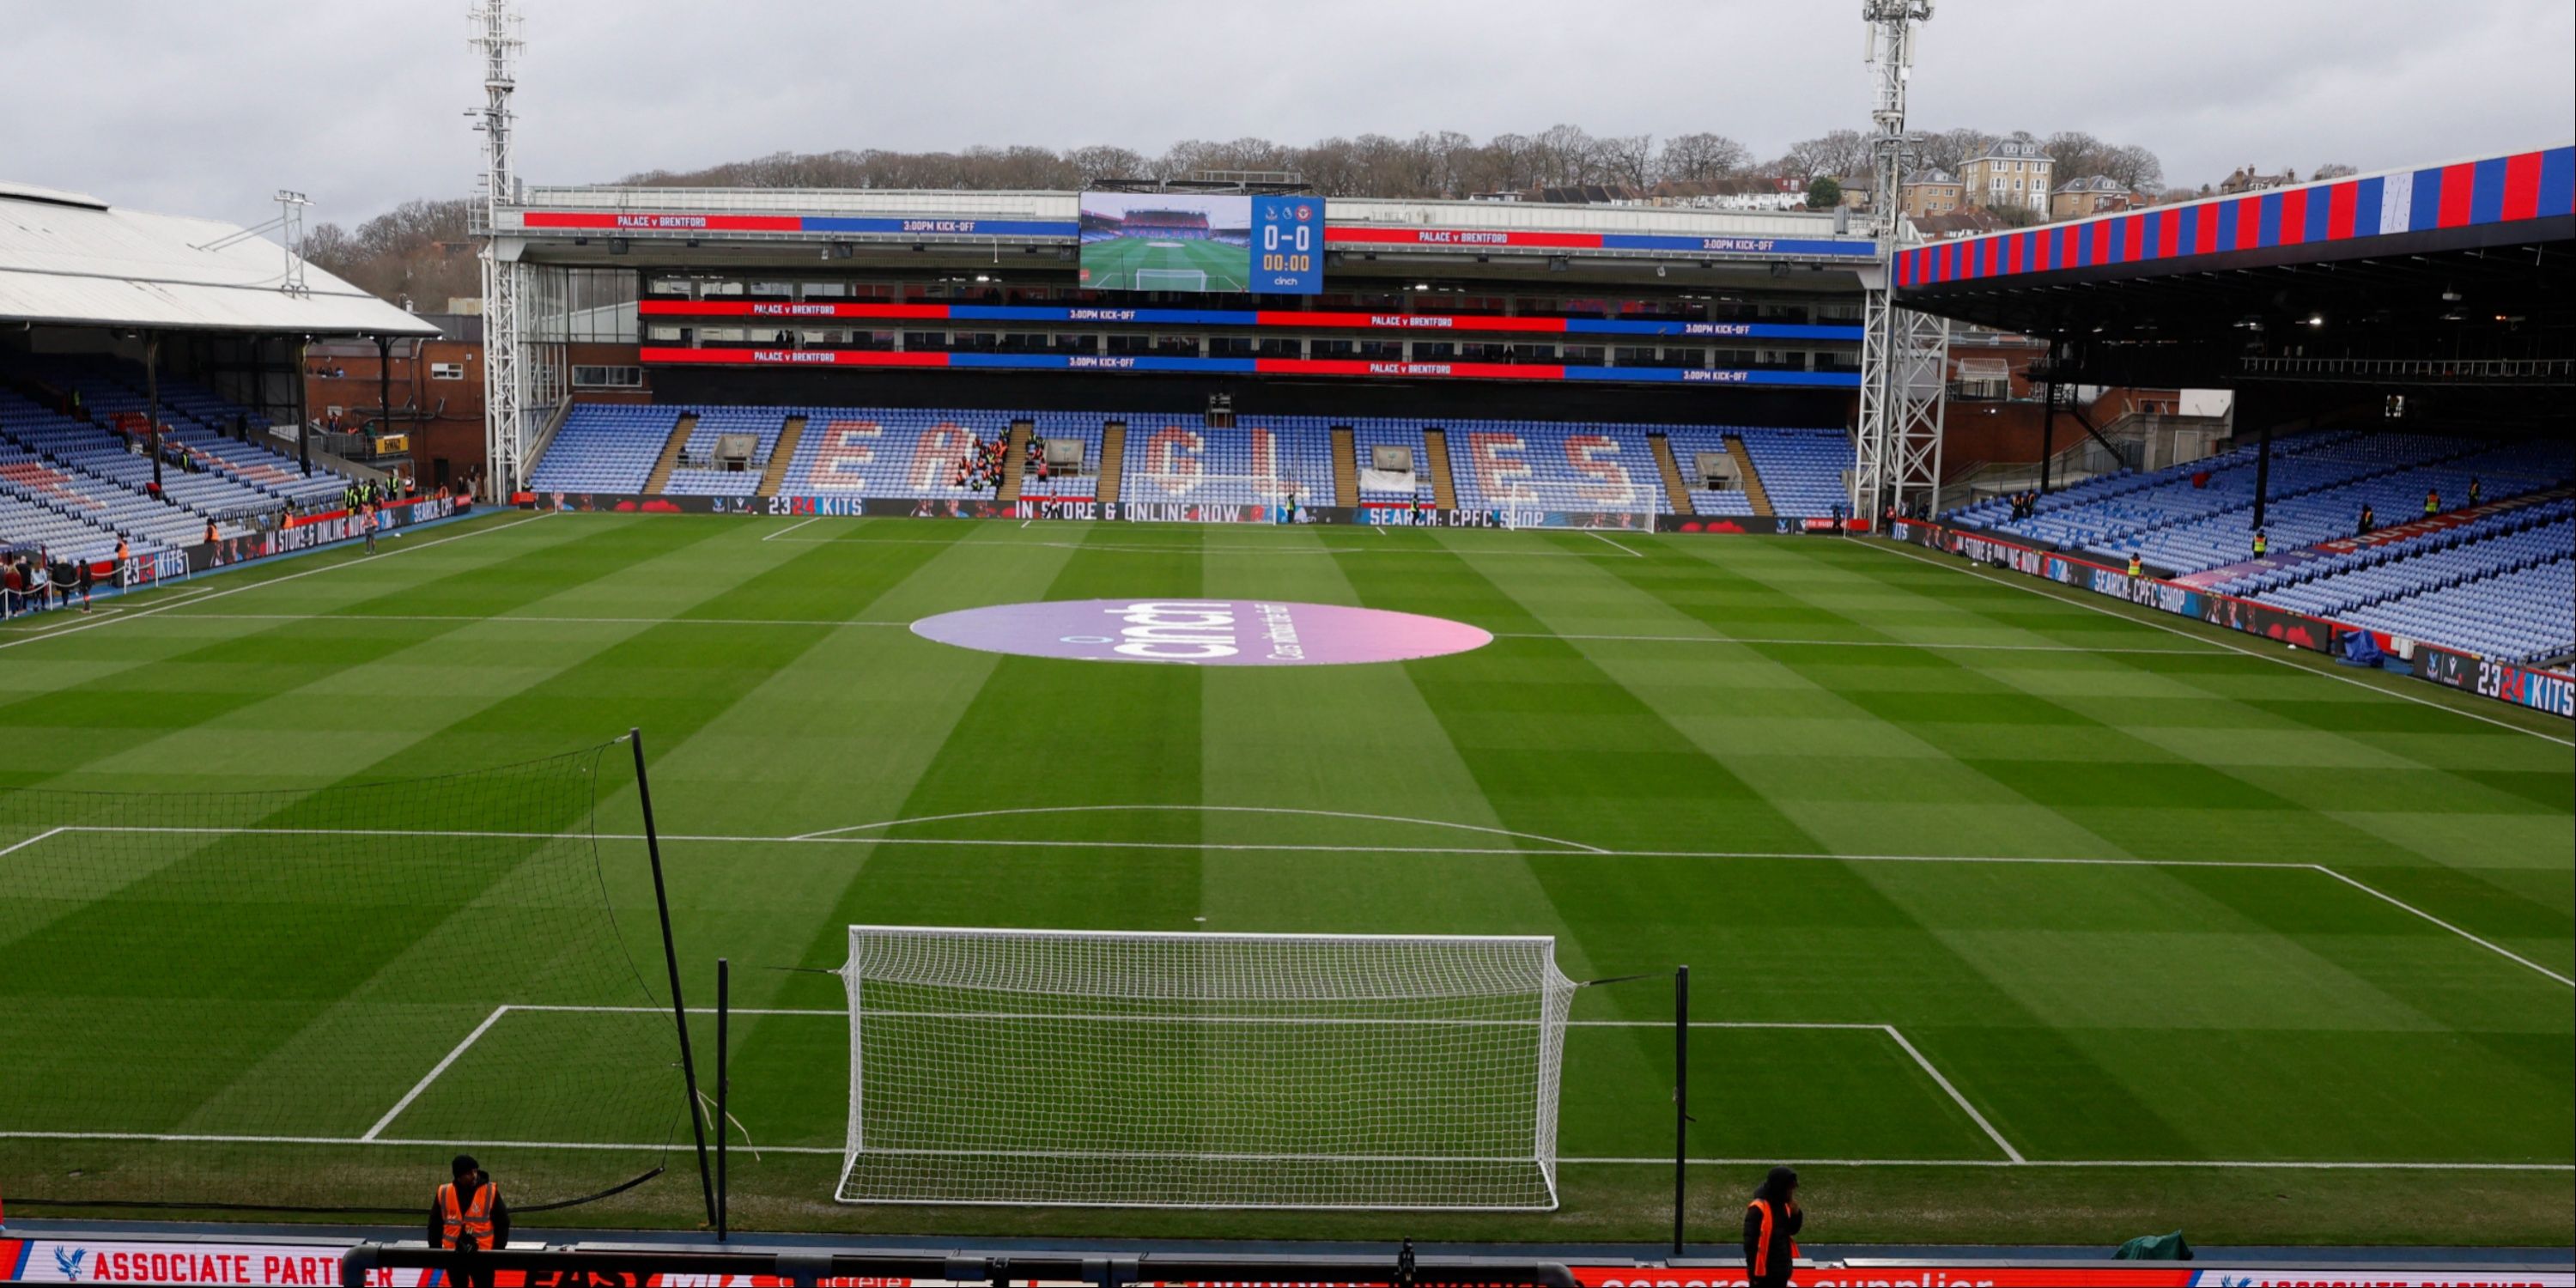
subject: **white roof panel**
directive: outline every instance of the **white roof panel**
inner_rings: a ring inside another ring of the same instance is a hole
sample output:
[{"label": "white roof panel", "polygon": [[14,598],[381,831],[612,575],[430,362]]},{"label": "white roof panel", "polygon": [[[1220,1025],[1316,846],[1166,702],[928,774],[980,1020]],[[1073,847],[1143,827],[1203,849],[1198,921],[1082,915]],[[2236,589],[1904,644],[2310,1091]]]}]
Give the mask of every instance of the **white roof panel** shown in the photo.
[{"label": "white roof panel", "polygon": [[279,288],[285,276],[285,252],[278,244],[252,236],[212,250],[211,245],[243,231],[230,223],[95,205],[74,194],[0,184],[0,320],[85,325],[276,332],[306,334],[435,335],[436,328],[318,268],[305,267],[306,295],[288,295]]}]

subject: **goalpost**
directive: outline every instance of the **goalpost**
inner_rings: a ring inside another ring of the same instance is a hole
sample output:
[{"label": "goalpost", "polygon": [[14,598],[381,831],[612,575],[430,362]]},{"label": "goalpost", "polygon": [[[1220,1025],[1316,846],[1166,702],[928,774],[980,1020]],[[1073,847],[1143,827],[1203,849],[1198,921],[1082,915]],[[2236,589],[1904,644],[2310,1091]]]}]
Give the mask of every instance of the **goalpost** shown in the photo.
[{"label": "goalpost", "polygon": [[1604,484],[1517,479],[1489,491],[1488,511],[1500,526],[1513,529],[1542,528],[1586,529],[1648,533],[1653,532],[1662,482],[1659,478],[1635,481],[1624,496]]},{"label": "goalpost", "polygon": [[853,925],[844,977],[850,1007],[851,1083],[845,1164],[836,1196],[841,1202],[1261,1208],[1552,1210],[1557,1204],[1555,1141],[1563,1040],[1574,984],[1556,966],[1553,938],[1110,932]]},{"label": "goalpost", "polygon": [[1207,273],[1199,269],[1157,269],[1137,268],[1133,272],[1136,290],[1179,290],[1204,292],[1207,288]]}]

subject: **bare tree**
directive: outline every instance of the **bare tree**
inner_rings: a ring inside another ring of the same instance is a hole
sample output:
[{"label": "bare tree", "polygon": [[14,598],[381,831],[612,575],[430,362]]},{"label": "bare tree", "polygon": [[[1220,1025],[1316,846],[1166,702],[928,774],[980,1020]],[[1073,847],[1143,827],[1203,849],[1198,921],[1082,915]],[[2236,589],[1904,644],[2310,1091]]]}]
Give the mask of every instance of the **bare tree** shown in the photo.
[{"label": "bare tree", "polygon": [[326,222],[306,231],[304,238],[304,257],[311,265],[345,278],[359,259],[355,239],[337,223]]},{"label": "bare tree", "polygon": [[1855,129],[1840,129],[1792,145],[1780,161],[1785,175],[1802,181],[1821,175],[1836,177],[1867,173],[1871,170],[1872,148],[1869,136]]},{"label": "bare tree", "polygon": [[1530,153],[1536,185],[1569,186],[1600,181],[1598,150],[1593,138],[1582,128],[1569,124],[1559,124],[1531,138]]},{"label": "bare tree", "polygon": [[2123,145],[2115,150],[2103,173],[2133,190],[2151,190],[2164,182],[2164,174],[2160,159],[2154,152],[2140,145]]},{"label": "bare tree", "polygon": [[1654,155],[1651,134],[1602,137],[1594,139],[1593,163],[1605,181],[1643,188],[1651,181]]},{"label": "bare tree", "polygon": [[1658,158],[1657,169],[1659,179],[1687,182],[1703,182],[1726,177],[1748,167],[1752,160],[1749,150],[1740,142],[1721,134],[1698,132],[1674,136],[1666,141]]},{"label": "bare tree", "polygon": [[1973,127],[1961,127],[1920,135],[1916,149],[1916,164],[1921,167],[1944,170],[1955,176],[1959,175],[1969,161],[1982,154],[1997,140],[1997,136]]},{"label": "bare tree", "polygon": [[1106,178],[1130,178],[1144,175],[1149,165],[1145,157],[1131,149],[1113,146],[1096,145],[1070,150],[1064,154],[1064,159],[1085,185]]},{"label": "bare tree", "polygon": [[2351,165],[2340,163],[2328,163],[2318,167],[2311,176],[2313,180],[2323,180],[2350,176],[2358,173],[2357,169]]}]

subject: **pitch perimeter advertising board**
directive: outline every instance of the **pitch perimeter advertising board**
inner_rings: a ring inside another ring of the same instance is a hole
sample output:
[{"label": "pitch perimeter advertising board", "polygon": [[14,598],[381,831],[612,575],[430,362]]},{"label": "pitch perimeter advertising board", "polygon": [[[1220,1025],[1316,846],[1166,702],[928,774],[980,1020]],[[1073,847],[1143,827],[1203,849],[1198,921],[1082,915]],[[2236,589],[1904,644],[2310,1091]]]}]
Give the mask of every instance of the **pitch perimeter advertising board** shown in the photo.
[{"label": "pitch perimeter advertising board", "polygon": [[[2572,1288],[2576,1277],[2563,1271],[2501,1267],[2452,1269],[2424,1265],[2207,1267],[2107,1263],[2097,1266],[1876,1261],[1799,1265],[1794,1281],[1809,1288],[2430,1288]],[[339,1237],[296,1240],[160,1239],[101,1240],[47,1235],[21,1239],[0,1236],[0,1283],[76,1283],[226,1286],[230,1288],[324,1288],[341,1282],[339,1258],[355,1241]],[[1568,1266],[1582,1288],[1738,1288],[1747,1282],[1740,1266],[1669,1267],[1633,1264]],[[787,1288],[793,1281],[780,1273],[696,1272],[608,1275],[579,1282],[621,1282],[643,1288]],[[376,1267],[364,1272],[368,1288],[444,1288],[449,1278],[440,1271]],[[947,1280],[828,1276],[814,1281],[840,1288],[977,1288]],[[496,1288],[529,1288],[575,1282],[570,1275],[491,1271]],[[1216,1286],[1149,1283],[1149,1288],[1220,1288]],[[1030,1281],[1044,1288],[1081,1288],[1079,1284]]]}]

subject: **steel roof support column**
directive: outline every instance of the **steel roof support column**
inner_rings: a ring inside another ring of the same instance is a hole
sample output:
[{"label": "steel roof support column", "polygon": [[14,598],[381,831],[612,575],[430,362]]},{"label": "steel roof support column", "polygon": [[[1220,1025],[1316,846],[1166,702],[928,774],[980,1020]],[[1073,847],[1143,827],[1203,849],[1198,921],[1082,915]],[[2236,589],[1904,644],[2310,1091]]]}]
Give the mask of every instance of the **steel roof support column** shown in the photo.
[{"label": "steel roof support column", "polygon": [[484,405],[487,457],[484,498],[500,504],[523,485],[521,451],[526,441],[521,356],[523,337],[521,309],[522,268],[516,238],[505,244],[500,235],[499,210],[514,203],[512,140],[516,56],[520,48],[519,21],[509,0],[484,0],[469,16],[474,27],[470,42],[484,54],[486,102],[478,121],[484,159],[480,255],[484,301]]}]

